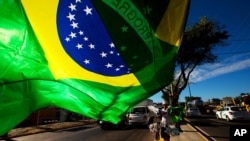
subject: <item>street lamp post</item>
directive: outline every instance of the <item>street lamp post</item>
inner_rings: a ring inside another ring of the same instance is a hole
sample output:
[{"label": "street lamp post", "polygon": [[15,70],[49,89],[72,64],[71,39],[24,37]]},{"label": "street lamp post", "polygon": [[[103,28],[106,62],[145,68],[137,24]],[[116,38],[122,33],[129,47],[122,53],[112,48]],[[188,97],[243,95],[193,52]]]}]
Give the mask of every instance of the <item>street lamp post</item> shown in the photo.
[{"label": "street lamp post", "polygon": [[190,100],[191,102],[191,97],[192,97],[191,93],[190,84],[195,84],[193,83],[188,83],[189,92]]}]

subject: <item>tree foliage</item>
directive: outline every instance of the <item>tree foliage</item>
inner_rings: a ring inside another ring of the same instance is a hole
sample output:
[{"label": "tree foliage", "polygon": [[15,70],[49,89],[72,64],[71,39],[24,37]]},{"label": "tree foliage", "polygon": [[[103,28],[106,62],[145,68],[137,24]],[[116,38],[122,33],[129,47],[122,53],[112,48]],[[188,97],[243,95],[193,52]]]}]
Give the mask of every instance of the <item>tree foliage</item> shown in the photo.
[{"label": "tree foliage", "polygon": [[[217,22],[211,20],[206,17],[201,17],[199,22],[193,24],[186,28],[180,48],[177,56],[176,67],[176,77],[174,81],[171,85],[172,85],[171,93],[173,98],[172,104],[174,105],[178,103],[179,96],[184,89],[185,89],[189,82],[190,76],[196,67],[209,63],[213,63],[217,61],[217,55],[213,53],[213,50],[218,47],[222,47],[227,45],[226,41],[229,37],[228,33],[225,29],[225,26],[221,25]],[[169,86],[162,90],[163,96],[161,97],[165,98],[168,97],[170,90],[169,92]]]},{"label": "tree foliage", "polygon": [[236,103],[241,104],[243,101],[245,105],[246,104],[250,105],[250,94],[248,93],[241,93],[240,95],[234,98],[236,102]]},{"label": "tree foliage", "polygon": [[212,98],[212,102],[210,102],[214,105],[220,105],[222,100],[218,98]]}]

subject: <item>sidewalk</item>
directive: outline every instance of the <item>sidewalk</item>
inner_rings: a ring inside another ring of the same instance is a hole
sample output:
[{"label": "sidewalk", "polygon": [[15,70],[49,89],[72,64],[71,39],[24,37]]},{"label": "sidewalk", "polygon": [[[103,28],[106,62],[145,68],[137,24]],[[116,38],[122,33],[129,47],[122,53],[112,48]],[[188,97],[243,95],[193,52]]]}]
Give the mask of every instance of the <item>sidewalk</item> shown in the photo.
[{"label": "sidewalk", "polygon": [[181,125],[181,129],[184,131],[179,133],[181,134],[177,136],[171,136],[170,140],[173,141],[209,141],[209,139],[208,139],[204,136],[198,131],[189,124],[190,123],[185,122],[185,123]]},{"label": "sidewalk", "polygon": [[[8,133],[8,136],[10,139],[15,137],[22,136],[39,133],[44,132],[55,131],[57,130],[69,128],[83,126],[83,125],[96,123],[96,121],[92,120],[87,120],[89,121],[70,122],[66,122],[50,124],[42,125],[31,127],[20,128],[16,128],[12,130]],[[187,122],[183,122],[185,123],[181,124],[181,129],[184,131],[179,133],[181,134],[177,136],[171,136],[171,141],[210,141],[198,131],[194,128]],[[0,138],[1,141],[4,140]]]},{"label": "sidewalk", "polygon": [[[12,129],[8,134],[8,138],[11,138],[9,139],[16,137],[28,135],[40,133],[45,132],[49,132],[64,129],[75,127],[84,126],[84,125],[96,123],[96,121],[94,120],[83,120],[85,121],[69,122],[63,122],[48,124],[36,126],[27,127],[19,128]],[[0,141],[4,140],[1,137],[0,136]]]}]

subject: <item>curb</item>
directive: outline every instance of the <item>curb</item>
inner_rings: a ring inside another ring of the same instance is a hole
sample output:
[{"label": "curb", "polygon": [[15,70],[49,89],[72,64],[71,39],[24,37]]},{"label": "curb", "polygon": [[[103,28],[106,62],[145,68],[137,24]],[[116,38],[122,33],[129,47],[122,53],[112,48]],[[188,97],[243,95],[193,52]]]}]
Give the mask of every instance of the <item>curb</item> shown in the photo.
[{"label": "curb", "polygon": [[188,119],[184,118],[185,121],[191,126],[199,132],[203,137],[209,141],[217,141],[213,138],[209,136],[211,135],[209,135],[204,131],[190,122]]}]

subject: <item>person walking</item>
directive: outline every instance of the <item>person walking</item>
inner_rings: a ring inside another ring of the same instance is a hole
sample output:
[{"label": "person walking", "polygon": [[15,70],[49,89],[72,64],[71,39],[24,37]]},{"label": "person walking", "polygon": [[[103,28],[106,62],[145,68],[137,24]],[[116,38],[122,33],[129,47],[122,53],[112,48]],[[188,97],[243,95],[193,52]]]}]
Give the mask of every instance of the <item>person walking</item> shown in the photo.
[{"label": "person walking", "polygon": [[159,109],[158,110],[155,122],[149,125],[150,132],[154,132],[155,134],[154,141],[170,141],[170,135],[173,130],[172,129],[174,128],[170,128],[170,126],[173,127],[174,125],[172,118],[171,120],[170,111],[170,107],[165,100],[162,104],[163,108]]},{"label": "person walking", "polygon": [[181,128],[181,122],[183,121],[184,117],[184,115],[183,110],[184,110],[183,106],[178,105],[176,106],[171,108],[170,113],[170,115],[175,116],[175,119],[172,119],[175,124],[175,126],[178,130],[179,132],[183,132],[183,130]]},{"label": "person walking", "polygon": [[160,130],[161,128],[160,123],[161,117],[158,113],[155,120],[155,122],[150,124],[149,127],[150,132],[151,132],[155,133],[154,140],[155,141],[159,141],[160,139]]},{"label": "person walking", "polygon": [[156,112],[156,117],[154,123],[150,124],[149,127],[150,132],[154,132],[155,133],[154,140],[155,141],[170,141],[170,135],[166,132],[166,128],[171,121],[171,118],[169,114],[168,104],[164,101],[162,104],[163,108],[159,108],[157,114]]},{"label": "person walking", "polygon": [[166,101],[163,101],[163,107],[160,112],[162,113],[160,113],[161,115],[161,120],[160,124],[161,128],[160,131],[160,135],[163,140],[164,141],[170,141],[170,136],[166,131],[166,129],[169,124],[173,124],[172,121],[169,111],[169,106]]}]

